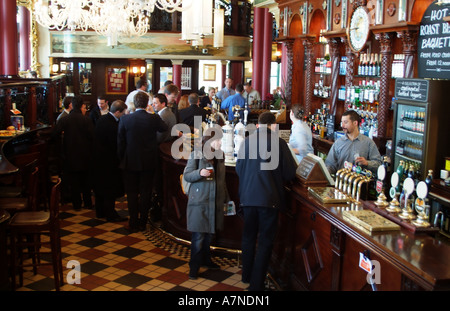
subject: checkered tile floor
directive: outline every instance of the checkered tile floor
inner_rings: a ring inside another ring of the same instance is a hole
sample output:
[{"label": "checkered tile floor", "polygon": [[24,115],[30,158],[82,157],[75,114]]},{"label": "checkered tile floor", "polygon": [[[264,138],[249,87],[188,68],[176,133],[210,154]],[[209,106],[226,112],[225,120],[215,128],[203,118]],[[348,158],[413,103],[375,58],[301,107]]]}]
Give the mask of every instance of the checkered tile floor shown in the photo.
[{"label": "checkered tile floor", "polygon": [[[153,228],[146,232],[140,232],[131,234],[126,230],[127,222],[119,223],[111,223],[95,218],[95,211],[84,209],[80,211],[73,210],[70,205],[64,205],[61,209],[61,238],[63,258],[64,282],[61,291],[129,291],[133,290],[152,291],[241,291],[249,286],[241,282],[241,270],[236,259],[230,258],[215,257],[214,260],[221,266],[221,270],[200,269],[198,280],[190,280],[188,276],[189,247],[179,245],[165,240],[159,231]],[[23,286],[16,290],[21,291],[49,291],[54,290],[53,272],[51,266],[42,266],[38,268],[38,274],[34,275],[31,268],[25,268]],[[80,262],[81,284],[68,284],[67,279],[68,273],[73,270],[65,267],[71,259]],[[116,207],[120,215],[127,216],[126,203],[119,203]]]}]

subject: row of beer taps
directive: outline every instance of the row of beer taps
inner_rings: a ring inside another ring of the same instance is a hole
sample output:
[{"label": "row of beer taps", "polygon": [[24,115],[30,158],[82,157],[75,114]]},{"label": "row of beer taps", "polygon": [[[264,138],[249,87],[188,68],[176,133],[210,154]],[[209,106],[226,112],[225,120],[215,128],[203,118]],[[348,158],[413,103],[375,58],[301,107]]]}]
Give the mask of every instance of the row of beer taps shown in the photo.
[{"label": "row of beer taps", "polygon": [[362,170],[360,174],[352,170],[353,169],[348,167],[338,170],[336,173],[335,189],[347,195],[351,203],[360,204],[359,199],[360,201],[361,191],[363,184],[371,182],[372,177],[372,173],[368,170]]}]

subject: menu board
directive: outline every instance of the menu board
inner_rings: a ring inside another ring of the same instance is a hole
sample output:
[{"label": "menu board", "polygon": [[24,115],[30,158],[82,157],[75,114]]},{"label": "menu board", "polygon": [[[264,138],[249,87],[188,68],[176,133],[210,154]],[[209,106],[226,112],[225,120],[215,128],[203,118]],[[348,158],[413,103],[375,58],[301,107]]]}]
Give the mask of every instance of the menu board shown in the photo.
[{"label": "menu board", "polygon": [[450,79],[450,24],[444,20],[445,17],[450,15],[450,3],[439,1],[434,1],[427,9],[423,17],[421,22],[418,40],[418,74],[420,78],[429,78]]},{"label": "menu board", "polygon": [[429,81],[421,79],[406,79],[400,78],[396,79],[395,86],[395,97],[399,100],[407,100],[414,101],[427,102],[428,98],[428,93]]}]

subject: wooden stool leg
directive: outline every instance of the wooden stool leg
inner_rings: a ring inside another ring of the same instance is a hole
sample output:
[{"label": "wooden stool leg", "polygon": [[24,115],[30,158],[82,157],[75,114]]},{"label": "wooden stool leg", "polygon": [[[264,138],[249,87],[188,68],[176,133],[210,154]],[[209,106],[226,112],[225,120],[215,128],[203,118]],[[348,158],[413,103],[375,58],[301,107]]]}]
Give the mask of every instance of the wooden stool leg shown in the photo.
[{"label": "wooden stool leg", "polygon": [[57,245],[58,261],[60,277],[60,281],[61,287],[64,283],[63,272],[62,259],[61,246],[61,242],[59,234],[59,230],[58,229],[57,237],[58,247]]},{"label": "wooden stool leg", "polygon": [[59,267],[57,250],[57,246],[58,244],[56,238],[56,234],[51,232],[50,237],[51,243],[52,263],[54,275],[55,287],[56,291],[60,291],[59,272]]},{"label": "wooden stool leg", "polygon": [[17,239],[15,232],[11,232],[10,236],[11,242],[10,240],[11,251],[10,249],[11,255],[11,259],[10,257],[11,263],[11,282],[12,290],[15,291],[16,287],[16,255],[17,257],[16,250],[16,237]]}]

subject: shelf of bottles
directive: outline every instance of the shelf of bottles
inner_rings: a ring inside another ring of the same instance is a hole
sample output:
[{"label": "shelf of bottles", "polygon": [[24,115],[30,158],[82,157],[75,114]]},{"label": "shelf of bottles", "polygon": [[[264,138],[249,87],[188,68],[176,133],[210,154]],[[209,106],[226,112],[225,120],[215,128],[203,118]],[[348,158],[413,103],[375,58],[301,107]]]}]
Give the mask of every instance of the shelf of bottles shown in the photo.
[{"label": "shelf of bottles", "polygon": [[361,53],[360,56],[357,72],[357,77],[375,77],[379,78],[380,77],[381,67],[381,54],[371,53]]},{"label": "shelf of bottles", "polygon": [[324,79],[323,75],[321,75],[319,81],[315,83],[314,89],[313,91],[313,95],[317,97],[327,99],[330,97],[331,91],[331,86],[324,85]]},{"label": "shelf of bottles", "polygon": [[309,116],[304,116],[304,120],[309,126],[310,127],[313,134],[321,135],[323,138],[326,131],[327,122],[329,113],[329,103],[325,102],[321,104],[321,108],[316,109],[315,113],[309,113]]},{"label": "shelf of bottles", "polygon": [[403,105],[399,105],[397,115],[397,127],[395,147],[396,161],[396,166],[402,161],[415,167],[417,172],[421,172],[421,167],[423,156],[424,133],[425,129],[426,112],[425,107]]},{"label": "shelf of bottles", "polygon": [[321,58],[316,58],[315,69],[315,74],[328,75],[332,74],[331,73],[331,61],[329,56],[327,54],[325,57]]},{"label": "shelf of bottles", "polygon": [[380,89],[380,80],[375,81],[367,78],[358,82],[358,85],[353,85],[349,87],[341,86],[338,92],[338,99],[346,102],[347,109],[357,111],[361,118],[360,132],[371,138],[378,136],[378,122],[377,118]]}]

